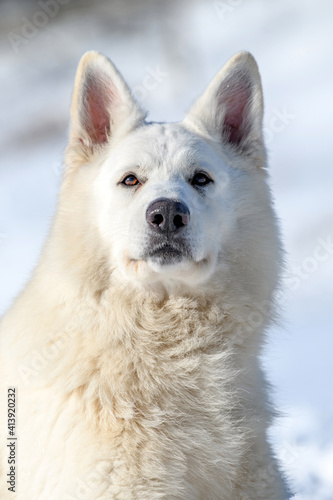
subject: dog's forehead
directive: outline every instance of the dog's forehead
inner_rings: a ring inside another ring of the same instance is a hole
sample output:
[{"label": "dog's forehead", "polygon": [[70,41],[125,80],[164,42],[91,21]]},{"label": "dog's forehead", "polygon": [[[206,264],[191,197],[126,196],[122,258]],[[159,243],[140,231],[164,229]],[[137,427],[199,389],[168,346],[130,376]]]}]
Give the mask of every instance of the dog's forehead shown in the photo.
[{"label": "dog's forehead", "polygon": [[159,175],[168,175],[179,174],[191,168],[200,161],[200,158],[206,157],[203,150],[205,147],[202,140],[179,124],[175,123],[167,124],[154,123],[144,125],[132,133],[123,143],[119,151],[124,161],[131,165],[135,164],[148,174],[155,172]]},{"label": "dog's forehead", "polygon": [[179,123],[147,123],[137,131],[137,138],[142,144],[142,139],[149,141],[147,144],[150,151],[151,151],[151,147],[155,148],[163,155],[170,153],[174,154],[179,148],[184,149],[190,147],[196,142],[194,134],[192,134]]}]

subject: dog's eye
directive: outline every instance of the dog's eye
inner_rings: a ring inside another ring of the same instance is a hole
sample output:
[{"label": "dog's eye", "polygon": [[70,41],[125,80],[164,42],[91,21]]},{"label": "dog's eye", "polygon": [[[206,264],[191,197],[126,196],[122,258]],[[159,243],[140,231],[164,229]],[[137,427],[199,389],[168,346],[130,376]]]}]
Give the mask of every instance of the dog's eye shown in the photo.
[{"label": "dog's eye", "polygon": [[127,186],[134,186],[139,184],[139,182],[137,178],[132,174],[129,174],[123,179],[121,183]]},{"label": "dog's eye", "polygon": [[199,172],[195,174],[191,181],[191,184],[194,186],[200,186],[198,187],[204,186],[214,181],[203,172]]}]

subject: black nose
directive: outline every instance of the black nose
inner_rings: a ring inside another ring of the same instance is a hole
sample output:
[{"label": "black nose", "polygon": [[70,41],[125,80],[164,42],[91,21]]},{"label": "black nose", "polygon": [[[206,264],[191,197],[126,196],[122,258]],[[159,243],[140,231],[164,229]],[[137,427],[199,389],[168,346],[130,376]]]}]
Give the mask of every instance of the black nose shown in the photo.
[{"label": "black nose", "polygon": [[160,198],[151,203],[148,208],[146,214],[146,219],[151,228],[155,231],[161,233],[174,233],[187,225],[190,219],[190,212],[186,205],[180,202],[164,198]]}]

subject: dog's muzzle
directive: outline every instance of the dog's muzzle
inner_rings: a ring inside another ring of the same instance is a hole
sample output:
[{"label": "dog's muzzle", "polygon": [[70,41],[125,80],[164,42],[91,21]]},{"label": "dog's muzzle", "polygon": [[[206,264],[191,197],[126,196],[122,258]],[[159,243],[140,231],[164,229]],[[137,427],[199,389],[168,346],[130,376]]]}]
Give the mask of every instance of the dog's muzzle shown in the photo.
[{"label": "dog's muzzle", "polygon": [[151,234],[149,247],[146,253],[149,258],[162,264],[166,264],[178,262],[185,257],[190,257],[190,252],[185,240],[183,234],[190,221],[190,212],[187,206],[183,202],[165,198],[159,198],[151,203],[148,207],[146,213],[146,220],[153,234]]}]

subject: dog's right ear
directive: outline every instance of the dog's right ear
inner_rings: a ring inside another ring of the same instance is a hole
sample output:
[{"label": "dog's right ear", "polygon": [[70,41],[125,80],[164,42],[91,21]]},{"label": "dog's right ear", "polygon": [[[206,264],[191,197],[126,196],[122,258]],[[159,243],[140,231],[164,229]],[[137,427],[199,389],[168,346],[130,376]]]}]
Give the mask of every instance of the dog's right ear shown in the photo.
[{"label": "dog's right ear", "polygon": [[129,88],[116,68],[109,59],[97,52],[91,51],[85,54],[80,61],[76,75],[71,108],[71,121],[70,140],[68,150],[69,154],[78,156],[77,160],[85,161],[97,150],[99,150],[117,134],[126,133],[145,120],[146,114],[140,108],[132,96]]}]

